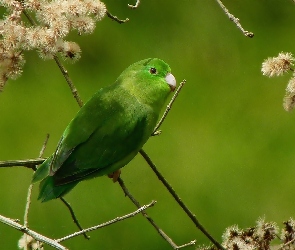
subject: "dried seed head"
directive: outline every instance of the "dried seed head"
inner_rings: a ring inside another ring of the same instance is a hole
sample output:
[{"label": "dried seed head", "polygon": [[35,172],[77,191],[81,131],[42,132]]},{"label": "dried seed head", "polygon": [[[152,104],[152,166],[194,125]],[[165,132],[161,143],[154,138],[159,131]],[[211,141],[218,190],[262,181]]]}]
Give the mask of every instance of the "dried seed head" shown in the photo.
[{"label": "dried seed head", "polygon": [[26,234],[23,234],[19,241],[18,240],[18,245],[19,249],[29,249],[36,250],[38,249],[43,250],[43,247],[41,243],[37,241],[33,238],[30,236]]},{"label": "dried seed head", "polygon": [[274,57],[266,59],[262,64],[262,66],[261,70],[264,76],[265,75],[271,77],[275,76],[279,76],[291,69],[291,66],[295,65],[293,63],[295,59],[291,53],[286,53],[282,52],[276,57]]},{"label": "dried seed head", "polygon": [[59,47],[59,51],[64,58],[69,60],[73,62],[79,60],[81,56],[81,50],[78,44],[74,42],[63,41],[63,42]]},{"label": "dried seed head", "polygon": [[259,241],[262,241],[268,243],[272,240],[276,238],[276,235],[278,231],[278,228],[275,222],[265,222],[265,219],[263,218],[259,218],[257,221],[256,232],[256,236],[257,236]]},{"label": "dried seed head", "polygon": [[285,227],[282,230],[281,234],[281,238],[284,244],[285,243],[286,243],[290,241],[295,239],[295,222],[292,217],[288,221],[284,222]]},{"label": "dried seed head", "polygon": [[286,88],[286,92],[288,92],[295,93],[295,76],[293,76],[289,81],[287,87]]},{"label": "dried seed head", "polygon": [[[4,88],[3,87],[8,78],[14,78],[21,74],[24,61],[23,55],[19,51],[30,50],[36,50],[42,59],[52,59],[57,52],[61,53],[62,57],[73,62],[79,59],[81,55],[80,47],[75,42],[65,42],[64,40],[71,30],[77,30],[79,34],[88,34],[94,31],[96,23],[95,22],[101,20],[106,14],[106,5],[98,0],[33,0],[20,1],[16,0],[1,0],[2,7],[6,8],[6,12],[0,21],[0,88]],[[22,22],[21,15],[24,10],[29,11],[30,15],[35,15],[35,24],[30,27]]]},{"label": "dried seed head", "polygon": [[93,32],[95,27],[95,23],[93,19],[87,16],[83,16],[79,17],[76,17],[71,19],[71,22],[70,22],[73,29],[77,29],[79,34],[89,34]]}]

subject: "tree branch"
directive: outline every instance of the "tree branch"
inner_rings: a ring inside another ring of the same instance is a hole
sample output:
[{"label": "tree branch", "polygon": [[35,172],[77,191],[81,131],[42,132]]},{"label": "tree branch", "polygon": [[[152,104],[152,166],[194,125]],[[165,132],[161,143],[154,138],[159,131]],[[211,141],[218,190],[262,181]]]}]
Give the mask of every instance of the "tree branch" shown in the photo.
[{"label": "tree branch", "polygon": [[66,250],[68,249],[58,243],[72,238],[90,231],[96,230],[110,225],[129,218],[134,216],[146,209],[153,206],[156,202],[157,201],[153,201],[147,205],[145,205],[133,212],[111,220],[106,222],[80,231],[56,240],[51,239],[36,232],[16,222],[16,221],[0,215],[0,222],[1,222],[22,232],[28,235],[29,235],[38,241],[45,243],[57,249],[62,250]]},{"label": "tree branch", "polygon": [[79,94],[75,86],[70,78],[68,73],[64,66],[62,64],[59,59],[56,55],[54,55],[54,59],[59,68],[65,79],[68,84],[69,87],[71,91],[73,96],[77,102],[80,108],[83,106],[83,102],[79,95]]},{"label": "tree branch", "polygon": [[38,165],[42,163],[47,159],[44,158],[38,158],[34,159],[18,160],[16,160],[0,161],[0,168],[3,167],[10,167],[21,166],[33,169],[35,172],[36,165]]},{"label": "tree branch", "polygon": [[[142,214],[150,223],[162,237],[165,240],[170,244],[173,249],[179,249],[183,247],[195,244],[196,241],[195,240],[181,246],[177,246],[173,241],[162,229],[158,227],[152,218],[144,211],[141,211]],[[117,180],[123,191],[126,197],[127,196],[129,198],[136,207],[140,208],[140,204],[131,194],[125,185],[124,182],[120,176]]]},{"label": "tree branch", "polygon": [[153,134],[152,132],[152,136],[158,135],[162,132],[158,131],[158,130],[166,118],[168,114],[171,109],[173,104],[180,92],[182,88],[186,82],[185,78],[180,84],[174,94],[166,108],[166,109],[163,115],[160,120],[157,124],[155,128]]},{"label": "tree branch", "polygon": [[119,23],[120,24],[125,23],[129,21],[129,18],[127,18],[123,20],[119,19],[118,17],[113,15],[108,11],[106,13],[109,18]]},{"label": "tree branch", "polygon": [[[24,215],[24,227],[28,228],[28,217],[31,201],[31,196],[32,192],[33,184],[30,184],[28,189],[26,203]],[[46,138],[43,144],[39,154],[39,158],[41,158],[43,155],[46,148],[47,143],[49,139],[49,133],[48,135],[47,133]],[[27,250],[27,245],[25,245],[25,250]],[[24,237],[27,237],[27,234],[25,234]],[[27,238],[26,239],[27,241]]]},{"label": "tree branch", "polygon": [[128,7],[132,9],[134,9],[138,8],[139,4],[140,4],[140,0],[137,0],[135,4],[135,5],[128,4]]},{"label": "tree branch", "polygon": [[216,0],[217,2],[223,10],[230,20],[234,22],[239,29],[241,30],[244,35],[250,38],[253,38],[254,37],[254,33],[244,30],[244,29],[240,23],[239,19],[237,18],[229,12],[229,11],[222,2],[221,0]]},{"label": "tree branch", "polygon": [[120,217],[118,217],[116,218],[101,224],[88,228],[64,237],[59,239],[55,240],[57,242],[61,242],[77,236],[85,233],[88,232],[99,229],[100,228],[105,227],[118,222],[134,216],[140,213],[146,209],[155,205],[156,201],[153,201],[147,205],[144,205],[140,207],[140,208],[133,212]]},{"label": "tree branch", "polygon": [[142,148],[139,152],[157,176],[158,178],[166,188],[173,197],[175,200],[185,212],[199,230],[219,249],[225,250],[224,249],[220,243],[213,238],[200,223],[195,216],[184,203],[174,190],[171,185],[167,182],[163,175],[158,171],[155,165],[150,158],[145,152]]},{"label": "tree branch", "polygon": [[1,215],[0,216],[0,222],[1,222],[22,232],[28,235],[29,235],[38,241],[45,243],[59,250],[67,250],[67,248],[61,245],[57,242],[56,241],[51,239],[36,232],[27,228],[13,220],[8,218]]},{"label": "tree branch", "polygon": [[[62,197],[60,197],[60,200],[63,202],[70,212],[71,215],[74,222],[81,231],[83,231],[83,229],[80,224],[74,212],[74,211],[69,203]],[[90,239],[90,235],[89,237],[86,233],[83,233],[84,237],[84,238],[89,239]]]},{"label": "tree branch", "polygon": [[186,248],[184,247],[195,245],[196,244],[196,240],[194,240],[190,242],[180,246],[179,245],[177,249]]}]

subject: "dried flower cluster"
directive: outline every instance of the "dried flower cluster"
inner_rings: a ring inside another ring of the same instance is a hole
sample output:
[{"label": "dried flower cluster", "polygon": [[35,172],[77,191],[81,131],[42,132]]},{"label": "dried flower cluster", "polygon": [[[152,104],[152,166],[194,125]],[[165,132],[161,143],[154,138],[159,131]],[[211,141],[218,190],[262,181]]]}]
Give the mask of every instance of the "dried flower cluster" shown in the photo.
[{"label": "dried flower cluster", "polygon": [[[262,64],[262,66],[261,70],[264,76],[265,75],[271,77],[275,76],[279,76],[289,71],[294,71],[291,67],[295,65],[294,64],[295,59],[291,53],[286,53],[282,52],[276,57],[274,57],[266,59]],[[295,106],[295,75],[293,72],[293,75],[288,84],[286,88],[286,93],[283,102],[283,106],[286,111],[292,111]]]},{"label": "dried flower cluster", "polygon": [[30,236],[26,234],[23,234],[19,241],[18,240],[18,245],[19,249],[37,250],[42,250],[44,249],[41,243],[40,243]]},{"label": "dried flower cluster", "polygon": [[275,76],[279,76],[288,71],[289,71],[294,64],[293,63],[295,59],[294,59],[292,54],[290,53],[286,53],[282,52],[276,57],[274,57],[266,59],[262,64],[262,68],[261,70],[264,76],[265,75],[271,77]]},{"label": "dried flower cluster", "polygon": [[26,0],[22,1],[10,0],[0,0],[0,6],[6,8],[6,13],[0,21],[0,91],[8,78],[15,78],[21,74],[24,62],[23,51],[28,50],[37,50],[42,58],[47,59],[51,59],[59,52],[64,59],[76,60],[80,58],[80,47],[74,42],[70,42],[64,40],[71,30],[75,30],[80,34],[87,34],[93,32],[96,21],[100,21],[105,15],[107,10],[104,4],[98,0]]},{"label": "dried flower cluster", "polygon": [[[285,245],[286,246],[285,249],[295,249],[295,243],[294,245],[295,237],[295,222],[291,217],[288,221],[284,222],[284,228],[282,229],[281,236],[280,236],[282,241]],[[293,244],[290,244],[291,243]]]},{"label": "dried flower cluster", "polygon": [[[225,249],[230,250],[267,250],[274,249],[287,250],[287,249],[291,250],[295,249],[295,222],[292,218],[285,222],[281,233],[280,240],[282,244],[279,246],[271,245],[274,239],[278,239],[278,228],[275,222],[267,222],[266,223],[264,219],[260,219],[256,222],[256,226],[254,227],[242,230],[236,225],[227,228],[223,236],[223,242],[222,244]],[[196,248],[199,250],[217,250],[216,246],[204,246]]]}]

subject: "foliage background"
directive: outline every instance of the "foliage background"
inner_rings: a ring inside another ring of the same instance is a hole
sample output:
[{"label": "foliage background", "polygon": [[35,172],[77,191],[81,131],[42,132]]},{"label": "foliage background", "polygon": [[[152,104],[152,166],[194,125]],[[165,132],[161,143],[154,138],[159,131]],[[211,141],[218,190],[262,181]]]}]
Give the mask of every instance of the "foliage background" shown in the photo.
[{"label": "foliage background", "polygon": [[[170,1],[143,0],[137,10],[128,9],[127,5],[131,0],[105,0],[108,10],[121,18],[129,17],[131,22],[120,25],[107,18],[98,23],[94,34],[90,36],[71,35],[72,40],[78,41],[82,49],[82,59],[75,64],[65,65],[85,102],[99,88],[115,81],[122,70],[132,63],[148,57],[158,57],[168,62],[179,83],[184,77],[188,81],[162,128],[163,132],[160,137],[151,138],[144,148],[173,187],[214,237],[220,240],[223,231],[228,225],[237,224],[241,227],[250,227],[260,215],[279,223],[295,215],[294,208],[294,148],[295,134],[294,125],[295,115],[284,111],[282,107],[282,101],[288,76],[269,79],[263,76],[260,71],[262,61],[269,56],[276,56],[280,51],[294,52],[294,40],[295,4],[290,0],[249,0],[223,1],[228,9],[240,19],[245,29],[255,33],[254,39],[246,38],[226,16],[215,1],[194,0]],[[33,52],[25,54],[27,61],[23,75],[16,81],[10,81],[0,96],[0,160],[36,158],[48,132],[51,136],[44,156],[49,156],[54,150],[65,127],[78,110],[78,106],[72,96],[65,81],[53,61],[42,61]],[[158,180],[141,157],[137,156],[123,171],[122,176],[128,188],[142,204],[148,204],[153,199],[158,201],[157,205],[147,211],[160,227],[179,245],[194,239],[200,244],[209,242],[193,225]],[[91,226],[135,210],[135,206],[123,195],[120,186],[103,177],[80,183],[66,198],[72,205],[83,227]],[[140,216],[91,233],[91,241],[86,241],[82,236],[63,243],[71,249],[170,249],[169,245],[161,238],[148,222]],[[53,238],[58,238],[77,230],[67,210],[59,200],[42,204],[36,201],[38,190],[35,186],[29,220],[31,228]],[[27,189],[31,179],[32,171],[21,167],[0,169],[0,214],[12,218],[22,219]],[[0,244],[2,249],[16,249],[21,233],[0,223]]]}]

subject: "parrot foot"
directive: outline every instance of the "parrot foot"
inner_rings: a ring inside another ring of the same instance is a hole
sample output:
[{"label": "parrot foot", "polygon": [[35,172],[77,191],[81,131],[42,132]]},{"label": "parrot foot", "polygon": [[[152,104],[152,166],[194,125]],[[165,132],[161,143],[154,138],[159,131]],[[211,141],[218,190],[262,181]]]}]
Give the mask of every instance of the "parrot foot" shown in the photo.
[{"label": "parrot foot", "polygon": [[118,170],[110,174],[108,174],[108,177],[113,179],[114,184],[116,181],[117,183],[118,178],[119,178],[121,173],[121,169]]}]

